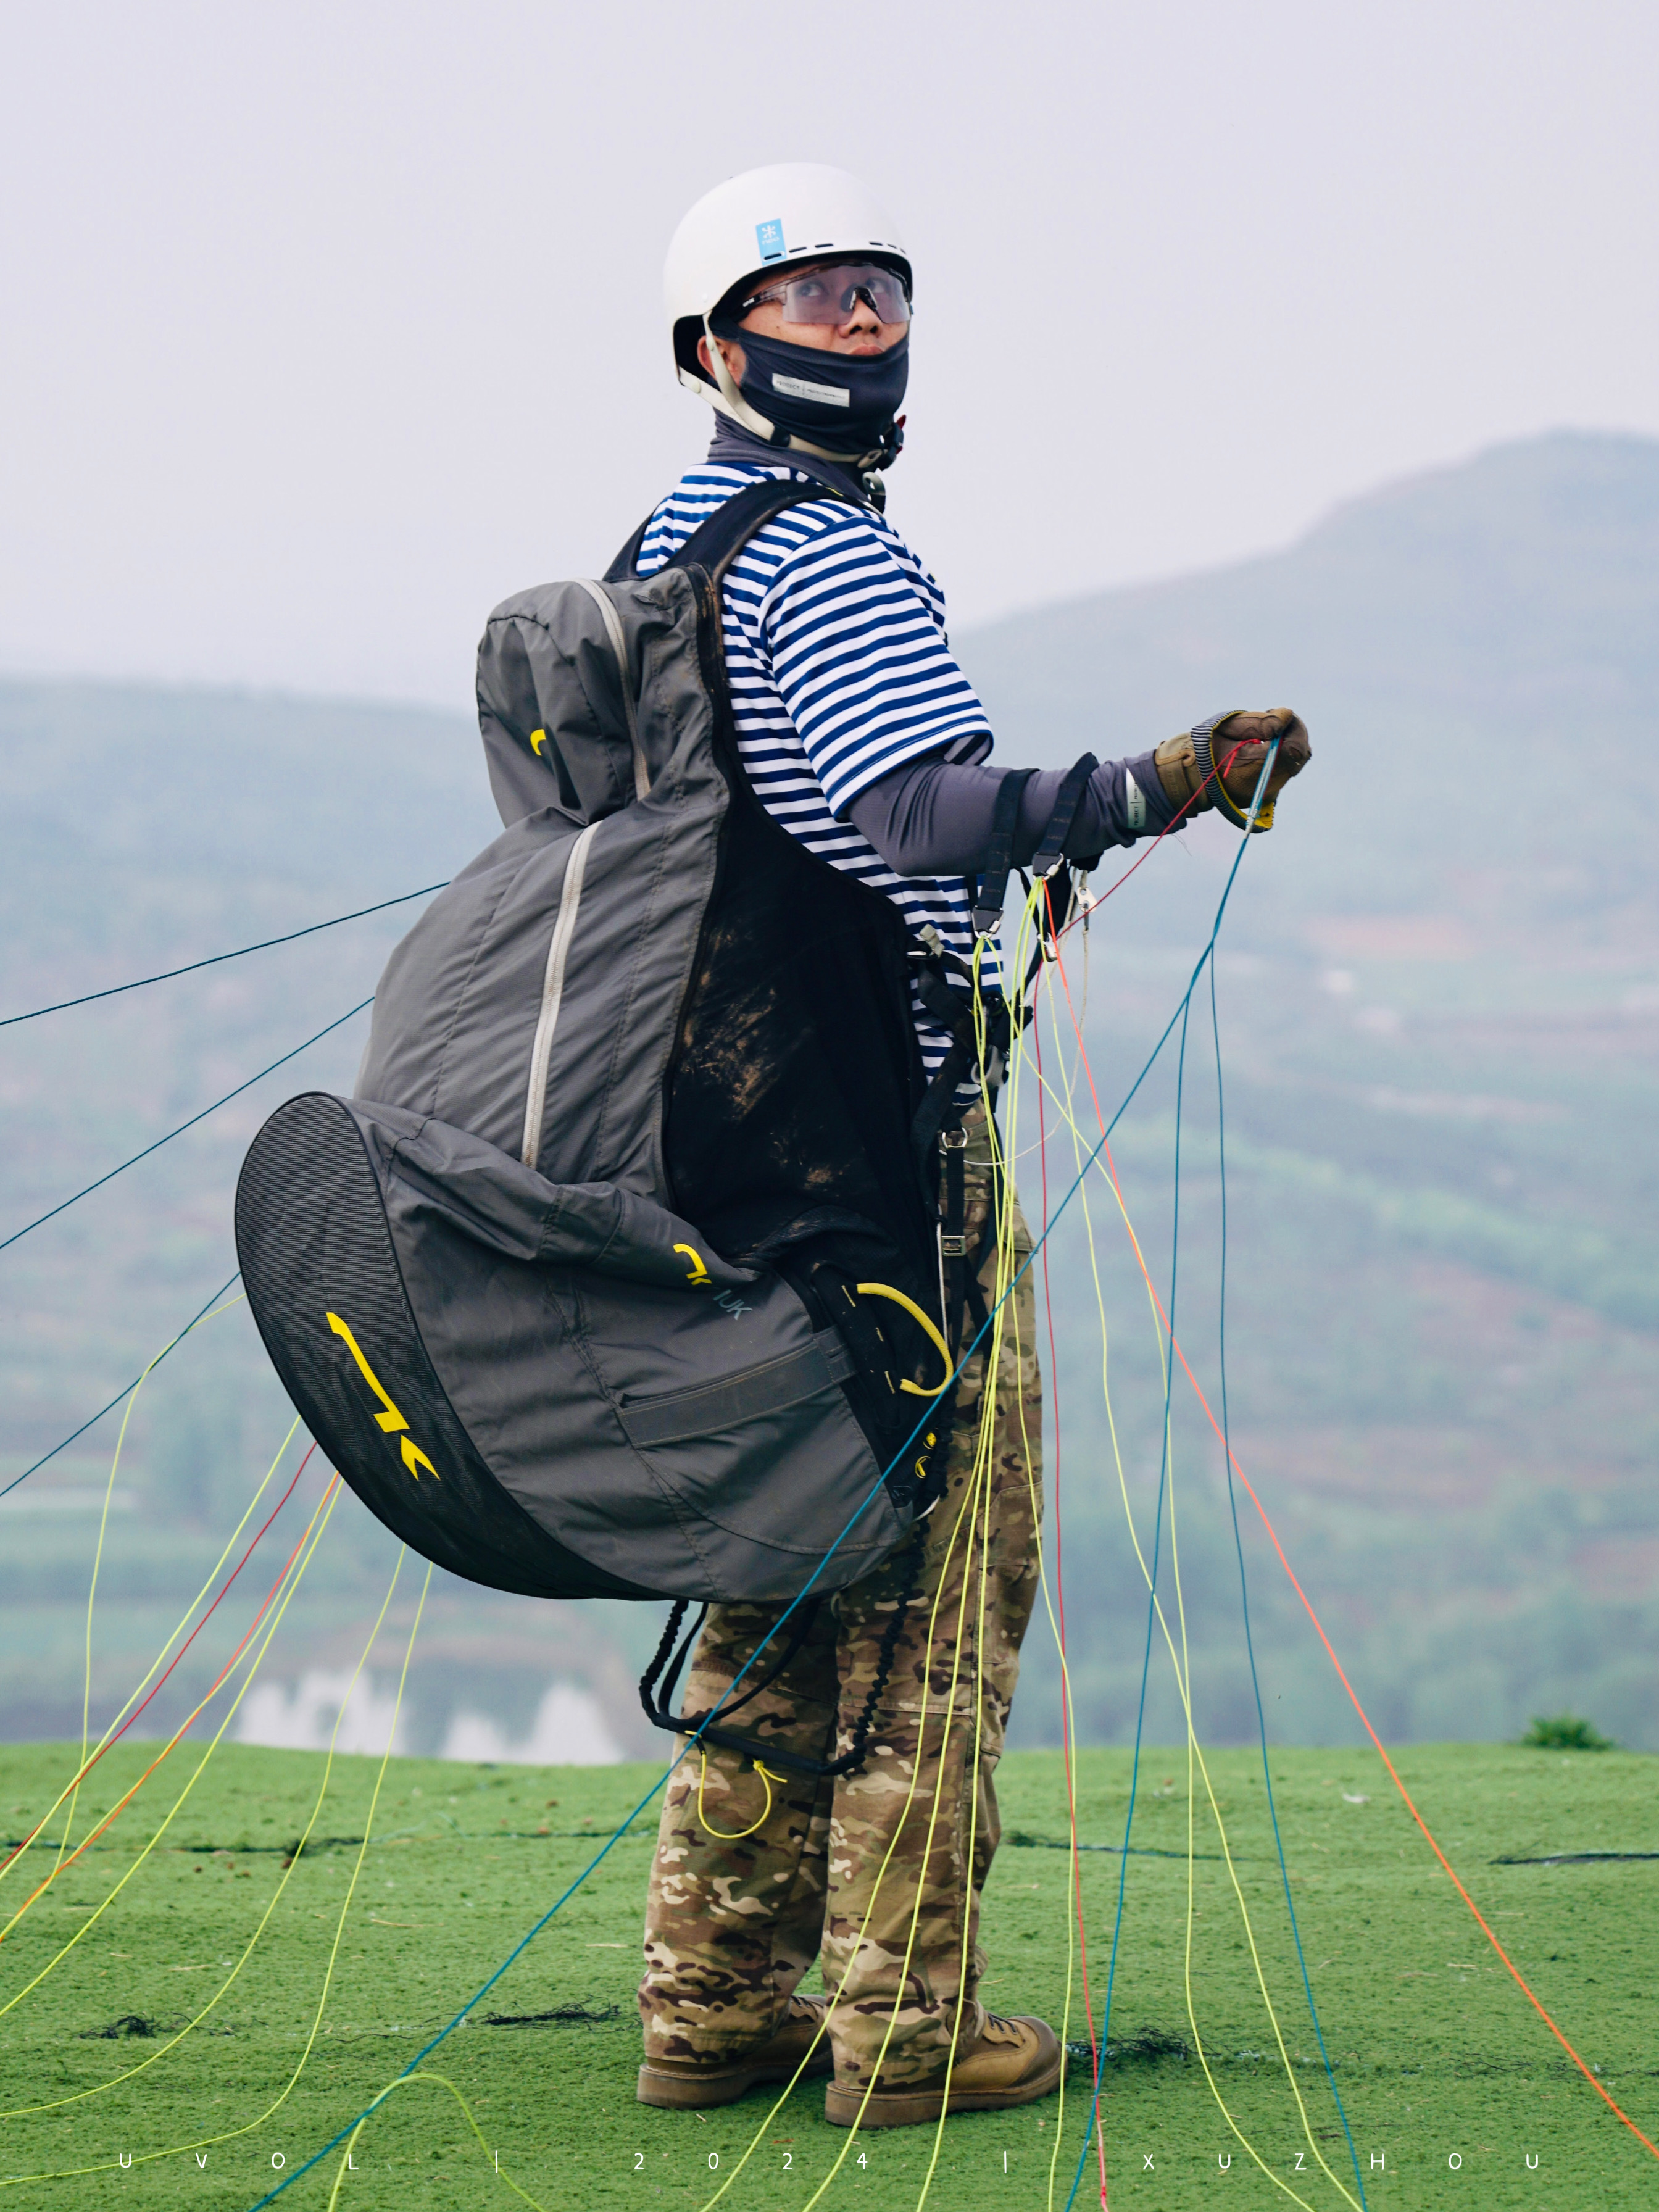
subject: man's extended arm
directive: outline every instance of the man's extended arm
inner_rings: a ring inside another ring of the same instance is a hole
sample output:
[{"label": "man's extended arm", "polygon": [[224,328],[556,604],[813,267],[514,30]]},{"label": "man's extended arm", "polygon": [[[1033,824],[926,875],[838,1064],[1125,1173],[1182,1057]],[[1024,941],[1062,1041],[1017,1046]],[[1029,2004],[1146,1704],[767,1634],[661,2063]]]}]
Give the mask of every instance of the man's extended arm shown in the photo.
[{"label": "man's extended arm", "polygon": [[[846,809],[854,824],[895,872],[902,877],[957,877],[979,873],[991,836],[994,809],[1006,772],[991,767],[951,763],[936,755],[908,763],[866,787]],[[1092,854],[1165,829],[1175,810],[1166,798],[1150,753],[1132,761],[1109,763],[1094,771],[1081,797],[1068,846],[1074,853]],[[1065,770],[1034,773],[1024,788],[1012,855],[1017,866],[1030,863],[1052,813]]]},{"label": "man's extended arm", "polygon": [[[935,753],[896,769],[865,788],[844,811],[896,874],[905,877],[975,875],[980,872],[990,839],[995,800],[1006,772],[992,767],[954,763]],[[1184,824],[1212,799],[1194,765],[1193,744],[1183,736],[1135,757],[1102,764],[1085,784],[1065,847],[1069,855],[1083,859]],[[1214,737],[1215,759],[1224,765],[1228,792],[1242,805],[1250,797],[1267,742],[1276,736],[1282,745],[1268,793],[1272,797],[1311,757],[1305,727],[1288,709],[1231,716]],[[1024,786],[1012,860],[1023,866],[1033,857],[1054,809],[1065,770],[1036,771]]]}]

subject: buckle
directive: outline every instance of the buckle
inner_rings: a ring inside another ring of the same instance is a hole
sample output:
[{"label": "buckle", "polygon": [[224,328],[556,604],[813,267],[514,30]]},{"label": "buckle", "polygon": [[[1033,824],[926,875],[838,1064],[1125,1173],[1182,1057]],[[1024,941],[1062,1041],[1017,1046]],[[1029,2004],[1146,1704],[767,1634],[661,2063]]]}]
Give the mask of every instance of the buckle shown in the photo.
[{"label": "buckle", "polygon": [[967,1240],[965,1235],[951,1235],[940,1233],[940,1249],[942,1256],[948,1258],[965,1258],[967,1250]]},{"label": "buckle", "polygon": [[968,1143],[968,1134],[964,1127],[952,1130],[941,1130],[939,1136],[939,1144],[941,1151],[953,1151],[965,1149]]}]

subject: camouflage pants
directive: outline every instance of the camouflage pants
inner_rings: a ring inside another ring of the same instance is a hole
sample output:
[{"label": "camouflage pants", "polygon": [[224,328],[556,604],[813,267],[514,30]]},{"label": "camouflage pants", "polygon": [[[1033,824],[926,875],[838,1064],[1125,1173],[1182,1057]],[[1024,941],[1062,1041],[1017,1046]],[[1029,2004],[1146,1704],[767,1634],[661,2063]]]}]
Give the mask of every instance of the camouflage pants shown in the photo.
[{"label": "camouflage pants", "polygon": [[[960,2019],[963,2044],[980,2033],[978,1902],[1000,1833],[994,1780],[1038,1578],[1042,1401],[1030,1275],[1003,1307],[990,1432],[981,1437],[987,1340],[961,1376],[945,1497],[921,1528],[922,1570],[861,1772],[834,1779],[774,1778],[769,1814],[764,1778],[728,1751],[693,1749],[667,1784],[648,1893],[641,2006],[647,2057],[736,2057],[771,2034],[803,1974],[821,1956],[837,2078],[847,2083],[915,2081],[943,2069]],[[792,1664],[734,1723],[747,1736],[820,1759],[846,1752],[912,1558],[903,1548],[879,1571],[823,1603]],[[785,1608],[732,1603],[712,1608],[695,1655],[684,1710],[704,1711],[717,1702]],[[972,1117],[966,1158],[969,1237],[977,1239],[993,1203],[990,1159],[982,1116]],[[1030,1254],[1029,1232],[1014,1206],[1014,1265]],[[988,1294],[997,1267],[994,1251],[980,1279]]]}]

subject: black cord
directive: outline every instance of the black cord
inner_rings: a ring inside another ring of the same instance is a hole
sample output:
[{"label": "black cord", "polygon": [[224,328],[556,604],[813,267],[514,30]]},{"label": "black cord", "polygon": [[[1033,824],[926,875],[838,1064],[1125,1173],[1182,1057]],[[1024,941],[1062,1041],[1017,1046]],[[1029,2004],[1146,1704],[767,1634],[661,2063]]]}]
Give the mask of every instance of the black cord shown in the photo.
[{"label": "black cord", "polygon": [[[654,1726],[715,1743],[753,1761],[764,1758],[787,1772],[814,1778],[836,1778],[858,1771],[864,1763],[875,1714],[889,1684],[900,1640],[920,1583],[926,1548],[926,1520],[916,1521],[908,1548],[908,1566],[904,1584],[878,1647],[877,1668],[861,1711],[854,1723],[848,1752],[835,1760],[823,1760],[760,1742],[710,1724],[711,1715],[684,1713],[675,1717],[671,1708],[681,1668],[708,1609],[706,1606],[669,1665],[669,1656],[689,1601],[676,1600],[652,1663],[639,1684],[642,1708]],[[719,1709],[724,1716],[733,1712],[777,1680],[801,1648],[818,1601],[811,1599],[778,1661],[744,1697]],[[752,1665],[776,1629],[763,1638],[749,1663]],[[659,1693],[657,1678],[668,1668]]]},{"label": "black cord", "polygon": [[372,995],[250,1079],[171,1132],[0,1242],[0,1252],[52,1218],[191,1127],[335,1030],[373,1003]]},{"label": "black cord", "polygon": [[60,1453],[123,1401],[151,1372],[209,1312],[214,1304],[229,1291],[238,1279],[239,1269],[208,1301],[142,1375],[123,1388],[110,1401],[11,1481],[0,1489],[2,1498]]},{"label": "black cord", "polygon": [[0,1027],[9,1026],[142,988],[289,942],[402,904],[447,887],[448,879],[363,909],[359,909],[274,939],[203,959],[176,969],[39,1008],[29,1012],[0,1019]]},{"label": "black cord", "polygon": [[900,1640],[910,1607],[917,1595],[925,1557],[927,1521],[915,1522],[909,1546],[909,1563],[904,1587],[878,1647],[878,1667],[863,1708],[854,1725],[847,1765],[836,1761],[836,1771],[858,1772],[863,1764],[876,1711],[887,1689]]}]

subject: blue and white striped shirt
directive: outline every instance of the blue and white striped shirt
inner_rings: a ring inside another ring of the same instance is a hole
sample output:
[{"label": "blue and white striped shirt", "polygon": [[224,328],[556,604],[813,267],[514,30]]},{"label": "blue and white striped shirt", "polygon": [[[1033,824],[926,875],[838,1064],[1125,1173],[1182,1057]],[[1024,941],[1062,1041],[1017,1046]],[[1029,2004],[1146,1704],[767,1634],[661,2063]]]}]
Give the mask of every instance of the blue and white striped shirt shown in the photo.
[{"label": "blue and white striped shirt", "polygon": [[[724,577],[724,646],[740,757],[756,793],[772,817],[819,858],[888,896],[914,935],[930,923],[947,946],[968,960],[973,944],[968,890],[963,879],[901,878],[850,822],[837,818],[863,790],[892,770],[930,753],[977,763],[992,750],[987,714],[949,649],[941,589],[884,517],[830,495],[790,507],[754,533]],[[708,462],[690,471],[650,517],[636,561],[641,575],[655,573],[726,499],[754,480],[798,475],[787,466]],[[947,1034],[912,1001],[924,1065],[931,1076],[950,1047]],[[980,972],[988,984],[998,977],[988,953]]]}]

